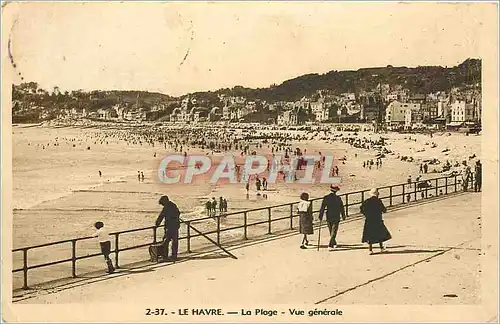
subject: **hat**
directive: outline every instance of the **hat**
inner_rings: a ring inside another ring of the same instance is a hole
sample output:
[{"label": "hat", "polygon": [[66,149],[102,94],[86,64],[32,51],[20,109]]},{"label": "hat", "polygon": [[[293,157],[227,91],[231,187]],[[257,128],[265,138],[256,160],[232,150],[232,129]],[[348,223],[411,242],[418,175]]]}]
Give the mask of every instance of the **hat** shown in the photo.
[{"label": "hat", "polygon": [[330,187],[330,190],[333,191],[339,191],[340,189],[338,185],[334,184],[333,183]]},{"label": "hat", "polygon": [[374,189],[371,189],[369,193],[371,195],[369,196],[378,197],[379,193],[377,188],[372,188]]},{"label": "hat", "polygon": [[165,206],[169,201],[169,200],[168,196],[165,196],[165,195],[161,197],[159,201],[159,205],[160,204]]}]

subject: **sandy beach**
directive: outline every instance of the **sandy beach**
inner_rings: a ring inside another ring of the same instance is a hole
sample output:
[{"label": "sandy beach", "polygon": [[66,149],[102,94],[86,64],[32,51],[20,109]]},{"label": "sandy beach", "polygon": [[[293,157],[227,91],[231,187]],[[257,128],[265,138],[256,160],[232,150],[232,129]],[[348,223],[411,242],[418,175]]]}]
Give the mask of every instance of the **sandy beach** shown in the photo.
[{"label": "sandy beach", "polygon": [[[14,247],[86,235],[92,232],[92,224],[97,220],[103,220],[114,230],[151,225],[160,209],[157,201],[160,195],[166,194],[179,206],[184,217],[188,219],[205,215],[204,204],[207,199],[222,196],[228,200],[229,212],[293,201],[297,200],[301,192],[306,191],[313,197],[320,197],[328,192],[328,184],[287,184],[282,181],[275,184],[270,184],[266,199],[257,194],[253,183],[248,198],[243,184],[210,185],[203,179],[191,184],[164,184],[158,181],[157,170],[160,160],[170,151],[159,145],[133,144],[109,137],[103,140],[104,135],[114,133],[117,129],[80,128],[72,127],[28,127],[20,125],[13,128],[13,167]],[[339,175],[342,179],[341,191],[345,192],[404,182],[410,175],[414,180],[419,174],[419,167],[423,160],[434,159],[456,161],[469,160],[469,156],[476,155],[468,164],[472,164],[480,156],[480,136],[467,136],[463,134],[437,133],[433,135],[388,133],[378,134],[366,132],[348,133],[344,135],[377,140],[381,137],[387,138],[385,147],[391,151],[383,160],[383,167],[369,169],[363,167],[363,161],[376,158],[375,150],[354,148],[335,138],[343,132],[330,132],[327,140],[318,140],[325,135],[309,136],[307,140],[292,143],[291,147],[307,148],[307,153],[328,152],[336,157],[346,157],[345,165],[338,160]],[[189,155],[198,152],[209,154],[214,161],[220,160],[224,154],[193,148],[187,150]],[[92,211],[88,219],[71,217],[63,211]],[[429,165],[429,173],[422,178],[438,177],[439,165]],[[270,148],[263,144],[263,148],[256,148],[257,154],[270,154]],[[139,170],[145,173],[145,182],[139,182],[136,175]],[[414,162],[401,161],[401,156],[413,156]],[[307,132],[293,131],[299,135]],[[101,178],[97,171],[103,172]]]},{"label": "sandy beach", "polygon": [[[209,199],[223,197],[228,200],[228,213],[297,201],[301,192],[308,192],[311,198],[320,198],[329,192],[329,184],[315,183],[286,183],[281,179],[274,184],[270,183],[267,191],[257,192],[254,180],[250,181],[250,189],[247,195],[244,183],[208,184],[208,176],[195,177],[193,183],[164,184],[158,180],[158,168],[163,157],[170,154],[206,155],[215,165],[227,154],[235,156],[236,163],[241,163],[249,153],[268,156],[274,152],[278,155],[289,154],[298,148],[312,155],[321,154],[333,156],[341,178],[340,194],[406,182],[408,177],[425,179],[445,176],[439,172],[447,159],[453,166],[466,159],[471,167],[480,155],[480,137],[456,133],[437,133],[433,135],[388,133],[376,134],[368,131],[302,130],[221,128],[205,126],[189,129],[184,126],[174,125],[153,129],[154,125],[139,126],[121,125],[109,124],[28,126],[19,124],[13,127],[13,247],[17,248],[93,235],[95,221],[103,221],[111,232],[153,226],[161,209],[158,200],[164,194],[178,205],[183,220],[206,217],[205,202]],[[31,266],[71,257],[71,243],[35,249],[29,252],[27,263]],[[68,263],[30,270],[30,286],[71,275]],[[239,148],[210,149],[201,145],[181,145],[184,139],[200,138],[206,134],[206,139],[216,139],[222,147],[231,136]],[[120,235],[120,248],[150,243],[153,233],[149,230]],[[147,249],[139,249],[119,253],[121,265],[148,259]],[[102,270],[101,264],[94,258],[78,261],[78,274],[91,273]],[[99,247],[93,239],[78,242],[77,257],[99,253]],[[243,233],[238,230],[224,232],[221,239],[224,243],[240,241]],[[191,251],[201,251],[211,244],[202,237],[191,239]],[[224,218],[222,227],[241,226],[243,222],[241,214]],[[217,227],[215,219],[194,224],[202,231],[215,231]],[[267,219],[267,211],[249,213],[248,222],[257,222]],[[363,163],[381,156],[384,151],[382,166],[363,167]],[[13,254],[13,264],[16,269],[23,266],[23,254],[18,252]],[[440,164],[429,164],[428,174],[420,174],[420,164],[438,159]],[[22,287],[22,271],[14,274],[14,289]],[[272,217],[285,217],[290,211],[286,208],[276,208]],[[289,229],[289,221],[273,224],[274,231]],[[263,235],[267,229],[253,229],[249,235]],[[350,206],[349,214],[359,213],[359,206]],[[186,235],[187,226],[181,226],[180,235]],[[250,134],[260,139],[244,140]],[[144,173],[144,181],[138,179],[138,172]],[[180,247],[182,251],[187,251],[185,240]],[[351,204],[361,197],[350,197]],[[297,172],[299,178],[303,175],[303,170]],[[383,147],[376,144],[383,140]]]}]

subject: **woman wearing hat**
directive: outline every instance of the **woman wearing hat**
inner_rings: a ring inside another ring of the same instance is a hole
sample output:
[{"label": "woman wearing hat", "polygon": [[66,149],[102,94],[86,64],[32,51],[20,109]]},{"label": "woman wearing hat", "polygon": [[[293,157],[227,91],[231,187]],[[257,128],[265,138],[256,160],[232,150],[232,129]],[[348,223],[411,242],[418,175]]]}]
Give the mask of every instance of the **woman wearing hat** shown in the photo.
[{"label": "woman wearing hat", "polygon": [[386,212],[386,208],[379,197],[378,199],[379,193],[375,188],[370,191],[370,198],[367,199],[362,203],[360,208],[361,212],[365,217],[365,222],[363,230],[362,243],[369,243],[369,248],[370,254],[373,254],[372,245],[378,243],[382,252],[386,251],[382,243],[392,238],[382,219],[382,213]]},{"label": "woman wearing hat", "polygon": [[309,202],[309,197],[308,193],[303,192],[300,197],[301,201],[299,202],[297,208],[299,213],[300,219],[299,233],[304,234],[302,242],[300,248],[302,249],[306,249],[306,247],[309,243],[307,237],[308,234],[313,234],[313,225],[312,206],[310,200]]}]

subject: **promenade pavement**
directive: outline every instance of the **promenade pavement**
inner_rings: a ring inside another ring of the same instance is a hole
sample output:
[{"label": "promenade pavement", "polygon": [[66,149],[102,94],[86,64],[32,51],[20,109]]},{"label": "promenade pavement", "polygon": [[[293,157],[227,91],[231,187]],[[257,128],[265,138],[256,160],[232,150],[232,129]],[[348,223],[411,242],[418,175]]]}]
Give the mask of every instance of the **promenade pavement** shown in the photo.
[{"label": "promenade pavement", "polygon": [[317,252],[318,229],[310,238],[312,245],[308,250],[299,249],[301,235],[295,234],[231,248],[231,252],[239,259],[226,258],[223,253],[213,253],[204,257],[174,264],[153,266],[138,270],[113,274],[98,282],[85,284],[19,301],[18,303],[98,303],[102,302],[131,303],[138,301],[151,304],[166,303],[207,305],[284,304],[327,305],[331,304],[346,305],[438,305],[449,304],[472,305],[481,303],[481,269],[480,265],[481,245],[481,194],[469,193],[424,202],[399,208],[384,215],[385,221],[394,238],[387,242],[388,253],[370,255],[366,245],[361,244],[363,219],[342,223],[338,234],[339,250],[329,252],[326,247],[328,240],[328,228],[322,227],[320,248]]}]

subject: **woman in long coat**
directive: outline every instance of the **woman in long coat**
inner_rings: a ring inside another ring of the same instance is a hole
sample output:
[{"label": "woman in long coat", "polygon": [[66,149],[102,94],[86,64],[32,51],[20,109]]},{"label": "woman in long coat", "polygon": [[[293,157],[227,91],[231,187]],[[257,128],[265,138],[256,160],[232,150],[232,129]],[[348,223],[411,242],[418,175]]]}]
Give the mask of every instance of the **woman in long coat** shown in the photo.
[{"label": "woman in long coat", "polygon": [[373,189],[369,192],[371,197],[365,200],[361,205],[361,212],[365,217],[365,221],[363,230],[362,243],[369,243],[369,248],[370,254],[373,254],[372,245],[378,243],[382,252],[386,251],[383,245],[384,242],[392,238],[382,219],[382,213],[386,212],[386,208],[382,202],[378,197],[379,193],[377,189]]},{"label": "woman in long coat", "polygon": [[313,228],[313,223],[312,206],[310,200],[309,202],[309,197],[308,193],[302,193],[300,197],[301,201],[299,202],[297,208],[299,213],[300,219],[299,233],[304,234],[302,242],[300,248],[302,249],[306,249],[306,247],[309,243],[307,237],[307,235],[314,233]]}]

